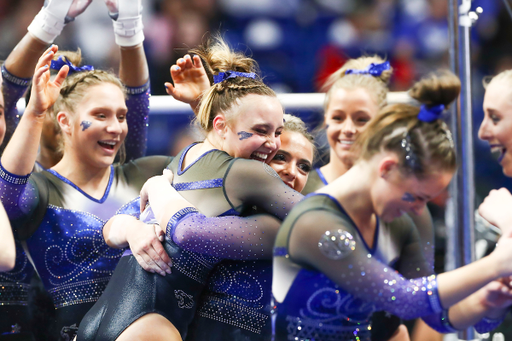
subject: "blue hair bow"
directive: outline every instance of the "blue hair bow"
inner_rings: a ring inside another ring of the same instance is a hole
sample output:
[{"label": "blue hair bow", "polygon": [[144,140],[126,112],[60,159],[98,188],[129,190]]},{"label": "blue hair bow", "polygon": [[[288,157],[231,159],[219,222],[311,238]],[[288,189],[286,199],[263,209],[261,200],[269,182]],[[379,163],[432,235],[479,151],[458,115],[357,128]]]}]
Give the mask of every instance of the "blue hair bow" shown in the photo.
[{"label": "blue hair bow", "polygon": [[228,71],[224,72],[220,72],[218,75],[213,76],[214,81],[214,85],[221,82],[227,79],[241,77],[252,78],[253,80],[256,76],[255,73],[248,73],[233,71]]},{"label": "blue hair bow", "polygon": [[440,118],[440,117],[445,109],[445,105],[441,104],[432,106],[423,105],[420,107],[420,111],[418,115],[418,119],[421,121],[430,123]]},{"label": "blue hair bow", "polygon": [[50,68],[57,71],[61,69],[64,65],[68,65],[69,67],[69,75],[78,72],[90,71],[94,70],[94,67],[90,65],[85,65],[81,67],[78,67],[74,65],[70,62],[66,60],[65,60],[63,56],[58,56],[60,57],[56,60],[52,60]]},{"label": "blue hair bow", "polygon": [[379,64],[371,63],[369,66],[362,70],[356,69],[347,69],[345,72],[346,75],[351,74],[360,74],[364,75],[368,74],[372,76],[377,77],[381,76],[382,73],[387,70],[390,70],[390,63],[391,62],[387,61]]}]

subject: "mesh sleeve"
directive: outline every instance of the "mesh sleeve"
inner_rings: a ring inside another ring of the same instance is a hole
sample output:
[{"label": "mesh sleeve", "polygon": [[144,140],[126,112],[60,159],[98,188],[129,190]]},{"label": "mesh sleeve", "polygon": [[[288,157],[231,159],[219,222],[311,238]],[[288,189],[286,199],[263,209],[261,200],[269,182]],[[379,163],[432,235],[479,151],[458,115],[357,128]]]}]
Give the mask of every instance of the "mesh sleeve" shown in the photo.
[{"label": "mesh sleeve", "polygon": [[411,319],[438,313],[443,310],[437,292],[437,283],[435,275],[410,279],[405,278],[388,266],[375,259],[368,250],[355,228],[345,220],[333,213],[321,210],[315,210],[302,215],[296,222],[290,236],[290,256],[294,261],[307,267],[311,267],[323,273],[349,293],[366,301],[374,304],[377,310],[384,310],[405,319]]},{"label": "mesh sleeve", "polygon": [[141,87],[126,87],[128,96],[126,102],[128,110],[127,118],[128,132],[125,142],[126,154],[126,161],[134,160],[138,158],[142,157],[146,154],[147,144],[147,139],[149,119],[149,109],[150,85],[149,81]]},{"label": "mesh sleeve", "polygon": [[16,106],[18,101],[23,95],[27,89],[32,78],[20,78],[15,76],[8,72],[4,65],[2,65],[1,70],[3,80],[2,87],[2,91],[4,99],[4,111],[6,126],[6,130],[4,140],[0,148],[0,154],[2,153],[11,137],[19,121],[19,115]]},{"label": "mesh sleeve", "polygon": [[409,215],[416,227],[419,234],[422,250],[426,260],[429,262],[432,272],[434,268],[434,261],[435,251],[434,234],[435,232],[431,214],[427,206],[420,215],[411,214]]},{"label": "mesh sleeve", "polygon": [[166,238],[170,238],[178,245],[187,250],[212,256],[238,260],[263,259],[271,259],[275,236],[281,223],[277,218],[267,214],[259,214],[248,217],[229,216],[221,217],[207,217],[191,208],[186,208],[176,213],[169,221],[166,231]]},{"label": "mesh sleeve", "polygon": [[[39,192],[37,187],[34,182],[29,181],[30,174],[25,176],[20,176],[10,173],[4,169],[0,163],[0,196],[3,205],[10,220],[20,222],[34,211],[39,202]],[[18,227],[17,224],[13,224],[13,227]]]},{"label": "mesh sleeve", "polygon": [[271,167],[264,163],[253,160],[239,159],[235,159],[227,173],[224,180],[224,186],[227,198],[235,209],[243,205],[248,206],[254,205],[279,218],[284,219],[293,206],[298,202],[302,200],[303,195],[287,186],[279,177]]}]

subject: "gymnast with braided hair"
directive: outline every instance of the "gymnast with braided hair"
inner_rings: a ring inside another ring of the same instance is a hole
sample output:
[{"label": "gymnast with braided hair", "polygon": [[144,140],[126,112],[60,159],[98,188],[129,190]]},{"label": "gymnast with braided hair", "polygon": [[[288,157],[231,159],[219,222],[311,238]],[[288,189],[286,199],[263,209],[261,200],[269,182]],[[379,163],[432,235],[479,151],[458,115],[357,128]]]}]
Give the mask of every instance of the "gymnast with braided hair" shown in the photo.
[{"label": "gymnast with braided hair", "polygon": [[424,104],[419,108],[411,105],[399,104],[385,107],[362,134],[356,145],[360,150],[360,158],[348,172],[296,205],[284,221],[278,232],[274,249],[273,294],[275,305],[274,340],[371,340],[369,318],[374,311],[384,310],[406,319],[421,317],[432,327],[441,332],[451,332],[474,324],[479,332],[489,331],[498,325],[512,302],[512,292],[507,281],[501,279],[511,274],[510,257],[510,239],[502,238],[499,246],[490,256],[462,268],[444,274],[419,277],[415,274],[418,268],[428,268],[422,252],[417,231],[409,224],[387,226],[382,223],[396,219],[406,212],[420,213],[426,202],[449,184],[456,167],[455,150],[450,132],[440,116],[446,106],[458,96],[461,84],[455,76],[445,71],[423,79],[413,87],[412,96]]}]

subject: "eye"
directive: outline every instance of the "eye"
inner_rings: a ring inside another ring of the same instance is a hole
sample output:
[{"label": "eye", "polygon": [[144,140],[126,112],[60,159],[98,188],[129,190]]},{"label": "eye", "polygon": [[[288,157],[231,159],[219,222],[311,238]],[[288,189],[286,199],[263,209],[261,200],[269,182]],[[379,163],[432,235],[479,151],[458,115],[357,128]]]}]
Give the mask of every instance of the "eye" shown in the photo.
[{"label": "eye", "polygon": [[282,135],[282,131],[276,131],[275,136],[278,137]]},{"label": "eye", "polygon": [[4,114],[4,110],[0,110],[0,116],[1,118]]},{"label": "eye", "polygon": [[117,117],[120,122],[124,122],[126,120],[126,116],[124,115],[118,115]]},{"label": "eye", "polygon": [[297,167],[299,167],[299,169],[306,173],[309,173],[311,170],[311,166],[308,164],[301,164]]},{"label": "eye", "polygon": [[283,154],[278,153],[274,156],[273,161],[285,161],[286,159],[285,155]]},{"label": "eye", "polygon": [[359,123],[362,125],[363,125],[369,122],[370,120],[370,118],[364,117],[360,117],[362,118],[358,118],[357,121]]},{"label": "eye", "polygon": [[94,116],[96,116],[96,118],[101,119],[105,119],[106,117],[107,116],[103,113],[98,113]]},{"label": "eye", "polygon": [[501,119],[501,118],[494,114],[492,114],[491,113],[490,118],[494,124],[497,124]]},{"label": "eye", "polygon": [[265,129],[257,128],[253,130],[255,131],[255,132],[262,135],[267,135],[267,131]]}]

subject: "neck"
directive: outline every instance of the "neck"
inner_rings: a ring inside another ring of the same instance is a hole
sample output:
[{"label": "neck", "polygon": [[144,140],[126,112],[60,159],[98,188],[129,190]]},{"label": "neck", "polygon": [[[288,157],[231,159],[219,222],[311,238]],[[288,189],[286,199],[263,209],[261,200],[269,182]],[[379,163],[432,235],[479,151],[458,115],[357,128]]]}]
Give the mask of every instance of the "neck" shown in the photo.
[{"label": "neck", "polygon": [[54,166],[60,161],[62,157],[62,153],[58,152],[57,152],[53,149],[48,148],[46,147],[42,144],[40,144],[40,149],[38,154],[36,160],[39,164],[46,169],[52,168]]},{"label": "neck", "polygon": [[335,180],[327,186],[317,191],[328,194],[335,198],[343,207],[347,213],[361,231],[359,232],[365,232],[362,230],[371,230],[375,228],[375,215],[370,191],[372,175],[370,171],[371,167],[366,167],[366,161],[361,161],[348,170],[340,177]]},{"label": "neck", "polygon": [[110,175],[110,167],[95,167],[85,163],[75,154],[72,151],[70,152],[67,147],[62,158],[52,169],[69,180],[77,186],[83,191],[93,197],[98,199],[102,197],[108,184],[108,182]]},{"label": "neck", "polygon": [[320,168],[322,173],[329,184],[338,178],[343,175],[350,169],[352,165],[348,165],[341,160],[336,154],[331,147],[330,154],[330,162],[324,166]]}]

